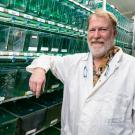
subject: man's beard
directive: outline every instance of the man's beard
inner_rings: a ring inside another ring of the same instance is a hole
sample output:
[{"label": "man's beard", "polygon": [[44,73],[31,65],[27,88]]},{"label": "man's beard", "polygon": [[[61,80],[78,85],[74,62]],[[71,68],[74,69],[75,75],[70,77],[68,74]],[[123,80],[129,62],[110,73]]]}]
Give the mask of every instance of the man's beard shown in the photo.
[{"label": "man's beard", "polygon": [[93,58],[100,58],[105,56],[108,52],[114,45],[113,42],[111,42],[109,41],[104,44],[103,43],[102,41],[93,41],[92,44],[97,43],[99,44],[103,44],[100,46],[103,46],[99,48],[98,51],[95,51],[92,46],[92,45],[91,46],[88,40],[88,45],[89,49],[93,56]]}]

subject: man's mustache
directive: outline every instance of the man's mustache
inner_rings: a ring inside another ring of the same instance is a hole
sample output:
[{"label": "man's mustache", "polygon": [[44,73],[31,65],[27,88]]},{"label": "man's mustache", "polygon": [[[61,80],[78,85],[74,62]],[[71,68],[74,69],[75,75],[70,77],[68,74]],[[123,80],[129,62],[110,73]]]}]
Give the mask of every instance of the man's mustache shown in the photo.
[{"label": "man's mustache", "polygon": [[92,44],[95,43],[103,44],[105,42],[98,40],[92,40],[91,42]]}]

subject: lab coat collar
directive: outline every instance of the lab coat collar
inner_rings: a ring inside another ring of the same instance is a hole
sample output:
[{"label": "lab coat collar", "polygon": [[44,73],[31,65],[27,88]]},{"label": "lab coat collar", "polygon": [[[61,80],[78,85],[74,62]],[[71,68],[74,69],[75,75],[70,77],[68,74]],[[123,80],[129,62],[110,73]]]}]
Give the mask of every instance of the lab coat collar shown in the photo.
[{"label": "lab coat collar", "polygon": [[114,56],[107,67],[106,68],[104,72],[102,74],[98,81],[94,87],[91,88],[93,89],[90,89],[88,98],[86,99],[88,99],[93,95],[97,92],[95,91],[98,91],[100,87],[104,84],[115,71],[119,68],[121,60],[122,60],[123,52],[121,48],[118,49],[120,49]]},{"label": "lab coat collar", "polygon": [[82,55],[84,56],[80,59],[83,61],[88,61],[89,59],[92,55],[89,51],[86,55]]},{"label": "lab coat collar", "polygon": [[[122,59],[123,53],[122,49],[120,47],[119,50],[114,56],[110,62],[109,65],[108,69],[109,68],[108,70],[110,70],[106,72],[108,72],[108,76],[112,74],[119,66]],[[107,74],[106,73],[106,75],[107,75]]]}]

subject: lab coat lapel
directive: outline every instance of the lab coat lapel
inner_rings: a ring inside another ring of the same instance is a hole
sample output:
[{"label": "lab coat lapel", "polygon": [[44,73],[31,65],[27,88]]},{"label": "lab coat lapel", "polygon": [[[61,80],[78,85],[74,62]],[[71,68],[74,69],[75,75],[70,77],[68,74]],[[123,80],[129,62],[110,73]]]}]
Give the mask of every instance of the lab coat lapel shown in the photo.
[{"label": "lab coat lapel", "polygon": [[91,89],[90,90],[88,98],[89,98],[97,92],[95,91],[98,91],[101,86],[105,83],[106,83],[106,82],[111,76],[119,67],[120,63],[120,61],[122,58],[122,50],[120,50],[113,58],[110,62],[108,66],[107,66],[105,70],[99,79],[95,86]]},{"label": "lab coat lapel", "polygon": [[85,95],[86,93],[85,98],[86,98],[90,91],[93,87],[93,66],[92,62],[93,64],[92,60],[92,56],[90,52],[88,56],[88,57],[82,60],[81,64],[82,76],[81,74],[82,77],[81,82],[83,85],[82,86],[83,92],[82,90],[83,93],[86,92]]}]

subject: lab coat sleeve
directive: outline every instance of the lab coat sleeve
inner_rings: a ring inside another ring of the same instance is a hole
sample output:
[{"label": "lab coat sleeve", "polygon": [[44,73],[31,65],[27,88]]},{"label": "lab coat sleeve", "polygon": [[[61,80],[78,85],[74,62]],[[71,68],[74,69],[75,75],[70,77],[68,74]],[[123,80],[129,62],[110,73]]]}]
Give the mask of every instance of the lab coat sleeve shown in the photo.
[{"label": "lab coat sleeve", "polygon": [[32,73],[34,69],[39,67],[45,69],[46,73],[50,68],[50,61],[51,57],[47,55],[41,55],[41,56],[33,60],[31,64],[28,66],[26,68],[27,71]]},{"label": "lab coat sleeve", "polygon": [[28,66],[26,68],[27,71],[32,73],[34,68],[40,67],[41,68],[45,69],[46,72],[50,69],[54,75],[64,83],[64,81],[68,73],[68,71],[72,66],[72,64],[74,60],[74,55],[62,56],[64,57],[58,56],[53,56],[45,55],[41,55],[41,56],[37,58]]}]

